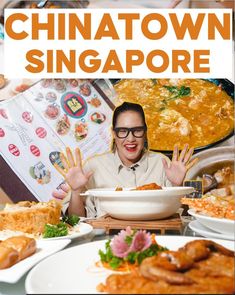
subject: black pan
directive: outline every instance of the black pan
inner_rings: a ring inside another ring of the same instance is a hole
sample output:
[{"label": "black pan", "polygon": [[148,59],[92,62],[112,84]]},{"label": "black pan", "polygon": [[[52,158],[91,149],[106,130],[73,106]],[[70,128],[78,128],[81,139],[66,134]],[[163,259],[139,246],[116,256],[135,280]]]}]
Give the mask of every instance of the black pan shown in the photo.
[{"label": "black pan", "polygon": [[[226,79],[203,79],[209,81],[217,85],[221,85],[223,90],[234,100],[234,85],[230,80]],[[194,153],[200,152],[200,151],[208,149],[217,145],[232,137],[234,134],[234,130],[232,130],[228,135],[222,138],[217,141],[207,145],[195,148],[194,151]],[[160,152],[165,154],[170,157],[171,157],[172,153],[172,151],[168,150],[151,150],[153,151]],[[110,79],[111,83],[114,85],[120,81],[120,79]]]}]

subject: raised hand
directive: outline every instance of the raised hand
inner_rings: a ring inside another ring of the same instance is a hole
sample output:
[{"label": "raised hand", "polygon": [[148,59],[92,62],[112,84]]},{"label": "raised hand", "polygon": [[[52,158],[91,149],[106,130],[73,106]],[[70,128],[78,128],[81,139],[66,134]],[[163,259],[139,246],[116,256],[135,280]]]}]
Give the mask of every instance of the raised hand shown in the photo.
[{"label": "raised hand", "polygon": [[56,164],[55,163],[55,167],[60,174],[64,177],[67,183],[73,191],[80,190],[86,185],[93,172],[84,173],[83,169],[82,168],[81,157],[79,148],[75,148],[75,161],[73,155],[70,148],[68,146],[66,149],[66,157],[62,152],[61,155],[61,161],[65,169],[66,170],[64,170]]},{"label": "raised hand", "polygon": [[187,172],[198,160],[198,158],[196,158],[190,161],[191,157],[193,153],[193,148],[187,149],[189,148],[188,144],[186,144],[180,154],[179,156],[179,154],[178,145],[174,146],[173,156],[169,166],[168,165],[166,160],[162,158],[162,160],[166,175],[168,179],[173,185],[177,186],[181,186],[183,183],[185,176]]}]

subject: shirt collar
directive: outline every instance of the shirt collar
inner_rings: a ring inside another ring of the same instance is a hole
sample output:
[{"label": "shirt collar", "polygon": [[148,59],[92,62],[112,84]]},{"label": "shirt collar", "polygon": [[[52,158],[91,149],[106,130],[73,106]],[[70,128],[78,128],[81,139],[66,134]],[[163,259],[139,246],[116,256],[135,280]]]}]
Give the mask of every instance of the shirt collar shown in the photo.
[{"label": "shirt collar", "polygon": [[[139,167],[137,168],[142,170],[140,171],[146,172],[148,167],[148,152],[149,151],[145,150],[143,155],[140,160],[136,163],[131,166]],[[117,168],[117,172],[118,174],[121,170],[121,169],[125,167],[125,166],[120,159],[118,154],[117,150],[115,150],[114,155],[114,159],[115,165]]]}]

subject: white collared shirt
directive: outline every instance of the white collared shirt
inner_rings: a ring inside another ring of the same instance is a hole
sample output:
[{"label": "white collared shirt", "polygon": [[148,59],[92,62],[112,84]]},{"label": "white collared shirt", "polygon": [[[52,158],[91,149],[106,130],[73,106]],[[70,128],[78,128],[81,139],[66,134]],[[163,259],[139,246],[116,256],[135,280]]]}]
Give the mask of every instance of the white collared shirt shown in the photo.
[{"label": "white collared shirt", "polygon": [[[93,173],[85,189],[101,188],[130,187],[134,187],[143,185],[154,182],[162,186],[172,186],[171,182],[166,177],[162,162],[162,158],[165,158],[169,164],[170,160],[161,153],[157,153],[146,151],[138,162],[133,165],[134,169],[123,164],[120,159],[117,152],[108,152],[101,155],[94,156],[86,161],[83,166],[84,172],[93,171]],[[97,198],[88,196],[85,201],[85,205],[87,217],[98,217],[104,215],[105,213],[100,207],[99,201]]]}]

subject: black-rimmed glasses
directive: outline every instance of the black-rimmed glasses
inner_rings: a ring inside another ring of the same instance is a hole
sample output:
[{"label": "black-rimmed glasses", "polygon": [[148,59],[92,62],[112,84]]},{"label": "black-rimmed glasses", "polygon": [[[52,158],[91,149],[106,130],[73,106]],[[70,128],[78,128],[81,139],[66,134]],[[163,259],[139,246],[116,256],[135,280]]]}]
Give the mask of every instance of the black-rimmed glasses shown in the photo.
[{"label": "black-rimmed glasses", "polygon": [[131,128],[121,127],[117,127],[113,129],[116,134],[117,137],[120,138],[125,138],[129,135],[130,131],[134,137],[138,138],[142,138],[144,136],[147,129],[146,126],[138,126],[136,127]]}]

